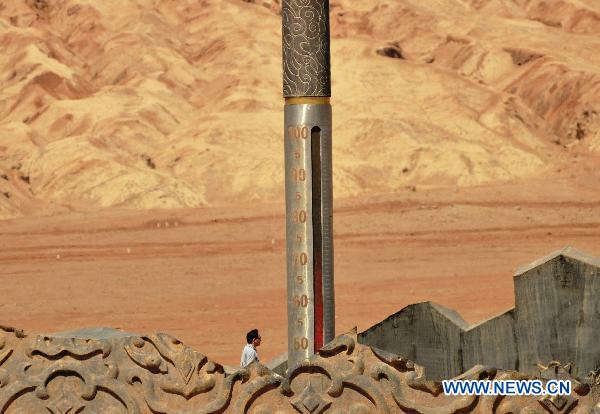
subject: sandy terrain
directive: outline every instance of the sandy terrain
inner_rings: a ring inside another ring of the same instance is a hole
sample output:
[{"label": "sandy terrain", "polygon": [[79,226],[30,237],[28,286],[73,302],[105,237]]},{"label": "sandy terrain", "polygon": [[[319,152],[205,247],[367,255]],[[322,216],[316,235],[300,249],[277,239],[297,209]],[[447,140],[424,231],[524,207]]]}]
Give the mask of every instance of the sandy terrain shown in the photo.
[{"label": "sandy terrain", "polygon": [[[255,325],[263,331],[263,361],[284,351],[286,338],[280,23],[277,0],[78,0],[0,0],[0,249],[0,322],[36,331],[58,331],[93,325],[113,326],[133,331],[167,331],[225,364],[237,363],[245,332]],[[410,303],[429,299],[458,310],[470,322],[480,321],[513,305],[512,276],[516,268],[568,244],[600,256],[600,6],[596,0],[430,0],[331,0],[334,130],[335,246],[338,333],[357,325],[361,331]]]},{"label": "sandy terrain", "polygon": [[[4,221],[1,232],[0,277],[3,298],[0,307],[3,322],[36,331],[65,330],[94,325],[118,327],[133,331],[166,331],[225,364],[237,364],[245,332],[254,325],[263,331],[262,357],[265,361],[286,350],[284,220],[282,204],[243,208],[189,209],[137,212],[119,210]],[[600,255],[600,194],[597,190],[600,172],[589,172],[586,178],[537,180],[526,186],[516,183],[459,190],[406,192],[392,196],[337,201],[335,215],[335,239],[337,327],[338,334],[357,326],[361,331],[412,302],[431,300],[457,310],[470,322],[477,322],[513,306],[512,276],[517,268],[569,244],[594,255]]]}]

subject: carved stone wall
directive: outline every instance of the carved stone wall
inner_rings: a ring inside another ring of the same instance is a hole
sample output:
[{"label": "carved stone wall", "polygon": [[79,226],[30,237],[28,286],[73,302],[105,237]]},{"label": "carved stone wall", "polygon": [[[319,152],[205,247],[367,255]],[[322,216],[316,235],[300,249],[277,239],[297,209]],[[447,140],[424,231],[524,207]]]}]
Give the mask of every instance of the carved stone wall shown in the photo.
[{"label": "carved stone wall", "polygon": [[468,327],[464,321],[456,312],[428,302],[409,306],[360,334],[357,341],[412,359],[425,367],[429,378],[436,379],[451,378],[478,364],[482,364],[529,374],[539,373],[539,366],[547,366],[552,360],[570,364],[574,376],[584,378],[592,371],[597,371],[600,366],[600,260],[570,248],[566,248],[541,259],[518,271],[514,278],[516,307],[475,326]]},{"label": "carved stone wall", "polygon": [[[355,335],[344,335],[335,339],[311,359],[292,369],[283,377],[257,364],[225,375],[222,366],[165,334],[140,336],[107,329],[89,330],[57,335],[29,335],[12,328],[0,327],[0,414],[147,413],[207,414],[211,413],[290,414],[334,414],[399,413],[423,414],[492,413],[498,414],[587,413],[600,414],[597,387],[575,382],[571,396],[558,398],[516,397],[452,397],[443,395],[440,383],[426,380],[421,367],[387,352],[357,344]],[[518,379],[528,378],[520,374],[478,366],[463,375],[463,379]],[[560,370],[551,371],[551,375],[568,375]]]}]

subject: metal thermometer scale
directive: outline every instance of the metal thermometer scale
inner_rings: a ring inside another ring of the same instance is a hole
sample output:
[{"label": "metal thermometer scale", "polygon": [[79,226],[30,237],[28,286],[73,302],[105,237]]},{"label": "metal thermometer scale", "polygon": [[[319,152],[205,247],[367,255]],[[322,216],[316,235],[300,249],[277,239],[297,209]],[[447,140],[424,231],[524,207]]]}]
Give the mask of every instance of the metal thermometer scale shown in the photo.
[{"label": "metal thermometer scale", "polygon": [[282,0],[283,37],[283,91],[285,100],[284,119],[287,265],[288,316],[288,368],[294,367],[316,352],[334,337],[335,329],[333,271],[332,208],[332,117],[330,101],[329,4],[328,0]]}]

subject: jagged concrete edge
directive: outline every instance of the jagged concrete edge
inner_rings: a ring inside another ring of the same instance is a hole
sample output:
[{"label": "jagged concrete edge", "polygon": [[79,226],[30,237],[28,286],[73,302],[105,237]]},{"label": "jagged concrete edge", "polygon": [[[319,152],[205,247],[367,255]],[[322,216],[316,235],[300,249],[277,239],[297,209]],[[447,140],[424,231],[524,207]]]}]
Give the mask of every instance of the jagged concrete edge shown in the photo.
[{"label": "jagged concrete edge", "polygon": [[510,314],[515,312],[515,307],[511,308],[496,314],[492,316],[474,324],[468,326],[468,328],[464,330],[464,332],[468,332],[472,330],[476,329],[485,324],[493,320],[501,317],[507,314]]},{"label": "jagged concrete edge", "polygon": [[[447,309],[440,305],[430,302],[420,302],[420,303],[408,305],[362,332],[359,335],[359,341],[362,337],[366,344],[373,345],[377,344],[377,330],[381,328],[386,329],[392,329],[389,325],[393,319],[398,317],[411,308],[417,306],[429,305],[431,309],[435,309],[437,313],[443,315],[460,333],[462,337],[472,333],[488,324],[492,325],[496,321],[502,326],[499,320],[508,316],[516,321],[518,311],[516,306],[506,310],[496,315],[471,325],[463,324],[459,321],[464,321],[457,312]],[[586,253],[580,251],[572,247],[568,246],[544,257],[517,271],[517,275],[513,278],[515,281],[515,300],[517,300],[516,282],[520,280],[524,277],[530,276],[530,271],[546,264],[561,257],[566,258],[578,263],[598,269],[599,271],[595,273],[591,272],[593,278],[600,274],[600,258],[596,258]],[[588,373],[590,367],[583,365],[577,369],[585,371],[577,373],[582,379],[584,375],[600,374],[600,369],[596,373],[597,367],[592,371]],[[411,351],[402,351],[397,346],[393,346],[393,340],[388,349],[392,352],[402,353]],[[517,351],[516,362],[514,369],[519,369],[520,356],[522,351]],[[512,331],[516,341],[519,341],[517,334],[516,326],[512,326]],[[447,374],[442,378],[449,378],[460,374],[454,373]],[[503,369],[513,369],[508,366],[502,366]],[[366,339],[370,334],[375,336],[369,339]],[[417,356],[417,362],[428,364],[425,362],[421,362]],[[550,360],[546,360],[542,358],[547,364]],[[531,373],[532,369],[528,369],[527,372]],[[515,342],[515,347],[519,348]],[[465,366],[463,369],[469,368]]]},{"label": "jagged concrete edge", "polygon": [[[516,311],[514,307],[510,308],[484,320],[470,325],[466,322],[458,312],[431,301],[424,301],[408,305],[383,319],[379,322],[359,333],[359,335],[369,331],[380,326],[388,320],[403,313],[408,309],[415,306],[428,305],[432,307],[449,320],[464,332],[468,331],[507,313]],[[594,266],[600,267],[600,259],[570,246],[567,246],[541,258],[525,266],[519,267],[514,276],[519,277],[533,269],[561,256],[566,257]]]},{"label": "jagged concrete edge", "polygon": [[426,306],[430,307],[435,310],[440,314],[453,323],[459,328],[463,331],[468,326],[467,322],[461,317],[459,313],[455,311],[433,302],[429,301],[424,301],[408,305],[393,314],[392,314],[358,334],[359,335],[363,334],[376,328],[380,326],[388,320],[392,318],[400,315],[405,312],[409,309],[416,307],[422,306]]},{"label": "jagged concrete edge", "polygon": [[550,261],[562,256],[562,257],[569,258],[594,266],[600,266],[600,258],[598,258],[575,248],[571,246],[567,246],[559,250],[553,252],[526,265],[520,266],[515,273],[513,277],[522,277],[528,272]]}]

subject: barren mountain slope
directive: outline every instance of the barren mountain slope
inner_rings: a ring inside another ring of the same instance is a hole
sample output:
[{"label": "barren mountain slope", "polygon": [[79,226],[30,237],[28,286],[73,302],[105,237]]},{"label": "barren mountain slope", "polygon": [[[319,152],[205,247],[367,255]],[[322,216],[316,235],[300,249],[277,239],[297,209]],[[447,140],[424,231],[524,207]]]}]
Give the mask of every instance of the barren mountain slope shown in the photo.
[{"label": "barren mountain slope", "polygon": [[[2,0],[0,8],[0,218],[117,206],[143,209],[220,205],[257,200],[281,200],[283,185],[280,19],[276,2],[229,0],[103,0]],[[596,1],[510,1],[506,0],[366,1],[335,0],[331,6],[334,113],[334,185],[336,197],[395,192],[408,186],[470,185],[542,174],[577,146],[585,157],[596,157],[600,149],[600,7]]]}]

